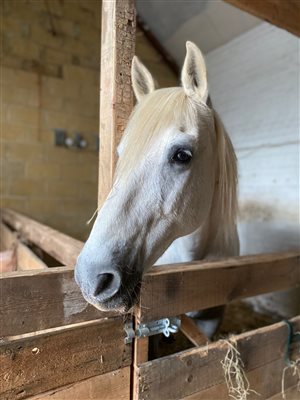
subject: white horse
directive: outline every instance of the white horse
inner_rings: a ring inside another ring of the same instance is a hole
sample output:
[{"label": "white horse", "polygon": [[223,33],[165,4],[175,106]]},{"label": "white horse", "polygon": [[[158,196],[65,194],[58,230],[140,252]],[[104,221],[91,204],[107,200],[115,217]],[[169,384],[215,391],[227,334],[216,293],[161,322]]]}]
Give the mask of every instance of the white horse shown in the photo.
[{"label": "white horse", "polygon": [[[75,277],[86,300],[101,310],[113,309],[122,312],[128,311],[137,301],[143,274],[153,265],[239,255],[239,243],[236,226],[237,202],[237,171],[235,154],[229,138],[220,119],[209,101],[206,68],[203,56],[195,44],[187,42],[187,52],[182,72],[182,87],[155,90],[154,80],[144,65],[135,56],[132,63],[132,84],[137,101],[118,149],[119,158],[113,187],[105,203],[99,212],[91,233],[78,259],[75,271]],[[210,337],[218,324],[215,319],[205,331]],[[201,313],[192,313],[194,317],[201,318]]]}]

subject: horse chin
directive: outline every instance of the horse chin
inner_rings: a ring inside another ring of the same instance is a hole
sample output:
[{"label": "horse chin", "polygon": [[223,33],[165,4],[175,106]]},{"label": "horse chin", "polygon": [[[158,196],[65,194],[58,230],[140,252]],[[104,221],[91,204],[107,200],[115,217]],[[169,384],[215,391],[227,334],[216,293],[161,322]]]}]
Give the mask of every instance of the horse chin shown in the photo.
[{"label": "horse chin", "polygon": [[99,310],[103,312],[109,312],[113,311],[120,314],[126,314],[132,311],[137,303],[139,298],[139,293],[134,291],[132,294],[124,295],[121,296],[117,294],[111,298],[105,301],[100,303],[96,299],[92,299],[88,296],[83,293],[83,297],[84,297],[86,301]]}]

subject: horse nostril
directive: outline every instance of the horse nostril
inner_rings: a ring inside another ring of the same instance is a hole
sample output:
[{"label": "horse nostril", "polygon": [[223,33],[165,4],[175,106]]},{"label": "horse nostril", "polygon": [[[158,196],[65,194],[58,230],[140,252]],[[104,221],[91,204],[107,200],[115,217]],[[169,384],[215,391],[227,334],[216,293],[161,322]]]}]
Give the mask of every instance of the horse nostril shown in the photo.
[{"label": "horse nostril", "polygon": [[104,273],[97,276],[97,285],[95,288],[93,295],[96,296],[100,294],[107,289],[109,289],[113,283],[114,275],[110,273]]},{"label": "horse nostril", "polygon": [[111,297],[119,290],[121,281],[120,276],[117,272],[113,272],[111,273],[104,273],[97,275],[97,280],[93,294],[93,296],[98,298],[99,300],[104,301],[110,298]]}]

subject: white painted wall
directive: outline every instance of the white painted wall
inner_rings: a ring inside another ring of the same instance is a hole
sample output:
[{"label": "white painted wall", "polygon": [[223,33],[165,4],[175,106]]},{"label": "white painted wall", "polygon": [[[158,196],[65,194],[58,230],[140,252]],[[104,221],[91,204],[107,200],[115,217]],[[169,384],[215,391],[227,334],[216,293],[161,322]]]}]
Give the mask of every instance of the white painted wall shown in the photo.
[{"label": "white painted wall", "polygon": [[[228,43],[208,53],[206,57],[208,68],[211,95],[214,106],[219,112],[232,139],[239,161],[240,236],[241,240],[241,250],[243,254],[279,251],[299,248],[300,239],[299,226],[299,39],[283,30],[267,23],[263,23],[234,39]],[[283,296],[279,303],[269,296],[262,301],[262,306],[266,306],[273,311],[289,315],[300,311],[300,298],[295,291],[293,295]]]}]

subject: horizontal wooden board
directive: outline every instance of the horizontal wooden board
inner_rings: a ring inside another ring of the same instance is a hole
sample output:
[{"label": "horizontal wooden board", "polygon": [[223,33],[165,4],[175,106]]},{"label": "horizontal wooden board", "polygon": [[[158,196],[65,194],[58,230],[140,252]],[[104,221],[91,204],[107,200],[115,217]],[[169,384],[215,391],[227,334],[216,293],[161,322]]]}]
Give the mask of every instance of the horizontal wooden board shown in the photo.
[{"label": "horizontal wooden board", "polygon": [[[228,349],[228,344],[224,341],[219,341],[209,345],[185,351],[142,364],[137,370],[138,380],[139,399],[154,400],[158,398],[179,399],[189,396],[198,392],[210,390],[214,395],[207,395],[207,399],[214,399],[217,392],[215,387],[224,384],[224,376],[221,363],[224,359]],[[256,389],[258,380],[267,379],[269,375],[267,366],[273,364],[271,370],[280,370],[282,374],[288,337],[288,331],[286,323],[279,323],[232,337],[231,340],[236,342],[238,350],[245,365],[245,369],[247,373],[256,369],[261,368],[260,374],[252,379],[253,385],[252,389]],[[295,317],[292,322],[296,331],[300,329],[300,317]],[[288,386],[293,386],[297,383],[296,378],[288,382]],[[300,341],[294,349],[294,354],[298,354],[300,347]],[[268,393],[267,398],[278,392],[276,387],[277,392]],[[202,395],[201,399],[206,399]],[[265,373],[261,372],[265,369]]]},{"label": "horizontal wooden board", "polygon": [[[299,400],[300,395],[299,392],[300,391],[298,385],[297,386],[291,387],[285,390],[285,392],[286,400]],[[278,393],[268,399],[269,400],[283,400],[281,390],[280,393]]]},{"label": "horizontal wooden board", "polygon": [[17,267],[16,252],[13,250],[9,250],[5,251],[1,251],[0,254],[0,274],[14,271],[18,268]]},{"label": "horizontal wooden board", "polygon": [[[253,370],[247,372],[247,378],[249,381],[250,387],[256,392],[250,392],[247,396],[247,400],[264,400],[272,398],[274,400],[273,395],[277,394],[276,399],[278,400],[283,400],[281,392],[281,382],[283,369],[285,368],[285,363],[283,359],[278,359]],[[227,386],[225,382],[224,382],[208,388],[204,390],[183,398],[180,400],[233,400],[229,395]],[[292,375],[291,371],[286,373],[285,384],[287,388],[296,384],[297,382],[297,377]],[[299,391],[297,397],[292,395],[297,392],[288,389],[285,391],[286,395],[286,400],[299,400]]]},{"label": "horizontal wooden board", "polygon": [[75,265],[77,257],[82,248],[83,244],[82,242],[60,232],[12,210],[8,209],[2,209],[1,214],[2,220],[16,230],[22,239],[25,239],[33,243],[42,249],[64,265]]},{"label": "horizontal wooden board", "polygon": [[101,312],[94,307],[88,304],[82,296],[81,292],[73,277],[74,272],[73,268],[63,267],[58,267],[45,270],[27,271],[22,271],[3,274],[0,278],[1,305],[0,310],[0,336],[2,337],[21,334],[86,321],[93,320],[114,315],[114,313]]},{"label": "horizontal wooden board", "polygon": [[217,261],[202,261],[183,264],[166,265],[153,268],[145,277],[142,286],[140,304],[140,318],[142,322],[155,320],[163,317],[179,315],[191,311],[203,309],[228,303],[233,300],[254,296],[260,294],[294,287],[300,284],[300,270],[299,253],[274,253],[228,258]]},{"label": "horizontal wooden board", "polygon": [[12,250],[13,250],[16,245],[17,241],[17,233],[8,228],[5,224],[1,222],[0,225],[0,247],[1,251]]},{"label": "horizontal wooden board", "polygon": [[131,364],[131,345],[124,345],[124,324],[122,318],[112,318],[87,323],[82,325],[51,332],[44,333],[12,340],[0,344],[1,382],[0,388],[1,392],[1,399],[8,399],[15,398],[22,399],[52,389],[127,366]]},{"label": "horizontal wooden board", "polygon": [[300,4],[299,0],[231,0],[224,0],[228,3],[241,9],[242,10],[252,14],[257,17],[265,20],[298,36],[300,36],[300,26],[299,22],[300,18]]},{"label": "horizontal wooden board", "polygon": [[24,244],[22,243],[18,243],[16,251],[17,261],[18,270],[29,270],[44,269],[48,268],[46,264],[30,249]]},{"label": "horizontal wooden board", "polygon": [[49,392],[41,394],[37,396],[31,397],[27,400],[97,400],[101,399],[114,400],[130,400],[130,367],[124,367],[124,368],[101,375],[96,376],[70,385],[65,386]]}]

